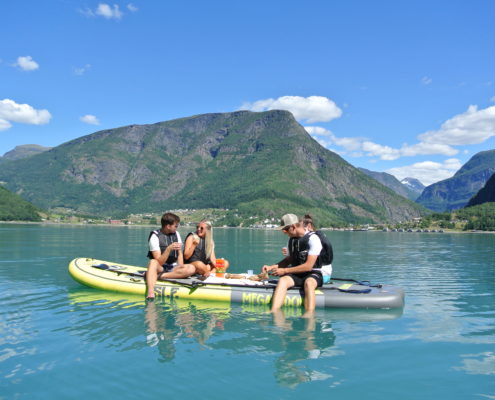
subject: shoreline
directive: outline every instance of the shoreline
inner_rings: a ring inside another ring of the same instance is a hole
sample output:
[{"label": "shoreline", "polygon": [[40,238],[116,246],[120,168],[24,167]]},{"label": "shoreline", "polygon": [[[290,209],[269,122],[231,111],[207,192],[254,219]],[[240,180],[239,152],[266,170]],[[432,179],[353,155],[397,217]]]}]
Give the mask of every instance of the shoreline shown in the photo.
[{"label": "shoreline", "polygon": [[[36,221],[0,221],[0,225],[4,224],[7,225],[33,225],[56,226],[70,226],[87,227],[92,226],[120,228],[126,228],[145,227],[143,228],[157,227],[157,224],[121,224],[99,223],[81,223]],[[457,230],[448,230],[444,229],[444,232],[399,232],[376,230],[356,230],[341,228],[324,228],[319,228],[325,232],[341,232],[364,233],[377,233],[410,234],[412,233],[435,234],[495,234],[495,231],[491,231],[471,230],[467,231]],[[243,227],[227,227],[213,227],[216,229],[249,229],[256,230],[277,231],[277,228]],[[181,227],[186,227],[195,226],[195,224],[181,224]]]}]

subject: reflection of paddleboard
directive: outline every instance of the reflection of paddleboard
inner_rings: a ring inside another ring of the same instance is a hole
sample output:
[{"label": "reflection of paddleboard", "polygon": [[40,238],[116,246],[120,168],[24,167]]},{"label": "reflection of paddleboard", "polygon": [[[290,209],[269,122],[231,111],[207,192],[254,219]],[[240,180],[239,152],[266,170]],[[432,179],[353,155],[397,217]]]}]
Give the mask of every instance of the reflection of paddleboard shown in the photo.
[{"label": "reflection of paddleboard", "polygon": [[[254,282],[247,279],[237,279],[233,280],[220,278],[202,280],[195,277],[184,279],[172,279],[164,281],[158,281],[155,287],[155,294],[166,298],[177,299],[191,299],[240,303],[244,305],[265,305],[270,303],[276,282]],[[404,304],[404,293],[402,289],[387,285],[371,285],[366,282],[346,281],[333,281],[316,290],[316,306],[323,308],[402,308]],[[146,290],[146,283],[144,277],[146,268],[126,265],[88,258],[76,258],[69,265],[69,272],[74,279],[82,284],[99,289],[145,296]],[[286,298],[285,306],[302,306],[304,297],[301,288],[293,288],[288,291]]]}]

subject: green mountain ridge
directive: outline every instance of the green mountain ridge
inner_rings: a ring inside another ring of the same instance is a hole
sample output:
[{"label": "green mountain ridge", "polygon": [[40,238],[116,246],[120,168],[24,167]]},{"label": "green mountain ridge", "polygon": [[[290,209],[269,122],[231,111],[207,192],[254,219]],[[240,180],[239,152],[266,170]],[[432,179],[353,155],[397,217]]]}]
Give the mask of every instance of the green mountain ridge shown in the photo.
[{"label": "green mountain ridge", "polygon": [[230,113],[206,114],[147,125],[134,125],[100,131],[68,142],[44,152],[25,159],[1,162],[0,180],[6,182],[7,187],[43,208],[65,207],[83,213],[117,216],[140,212],[159,212],[166,209],[189,208],[218,208],[237,209],[241,214],[278,217],[285,212],[312,212],[323,224],[398,221],[418,216],[425,210],[405,199],[359,171],[336,154],[324,148],[313,139],[288,111],[275,110],[261,113],[242,111]]},{"label": "green mountain ridge", "polygon": [[0,221],[41,221],[39,213],[40,210],[32,204],[24,200],[18,195],[11,192],[0,185]]},{"label": "green mountain ridge", "polygon": [[464,207],[468,202],[486,183],[495,171],[495,150],[490,150],[477,153],[451,178],[435,183],[425,188],[423,192],[416,201],[418,203],[429,209],[439,212],[458,209]]}]

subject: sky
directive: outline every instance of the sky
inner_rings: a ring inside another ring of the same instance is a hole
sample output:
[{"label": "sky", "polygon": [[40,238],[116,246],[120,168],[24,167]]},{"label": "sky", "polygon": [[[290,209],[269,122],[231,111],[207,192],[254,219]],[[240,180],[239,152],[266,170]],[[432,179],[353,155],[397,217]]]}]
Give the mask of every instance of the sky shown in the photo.
[{"label": "sky", "polygon": [[356,167],[393,174],[399,179],[413,177],[428,185],[451,176],[476,153],[495,148],[495,2],[491,0],[408,1],[306,0],[196,1],[134,0],[130,1],[26,0],[1,0],[0,8],[0,156],[21,144],[36,144],[52,147],[96,131],[134,124],[147,124],[200,114],[244,110],[261,111],[276,109],[288,109],[315,139]]}]

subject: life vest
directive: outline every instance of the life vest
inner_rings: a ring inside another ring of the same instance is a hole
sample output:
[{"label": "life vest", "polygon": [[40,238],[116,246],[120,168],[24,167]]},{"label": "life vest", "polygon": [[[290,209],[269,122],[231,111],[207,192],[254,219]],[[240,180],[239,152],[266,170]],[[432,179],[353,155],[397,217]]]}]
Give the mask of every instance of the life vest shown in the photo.
[{"label": "life vest", "polygon": [[[160,251],[162,255],[169,245],[175,242],[178,242],[178,238],[177,233],[169,234],[164,234],[159,230],[155,230],[150,232],[148,239],[148,243],[152,236],[152,235],[156,235],[159,240]],[[171,251],[169,256],[165,263],[168,264],[174,264],[178,259],[178,251],[173,250],[175,251]],[[153,256],[151,252],[152,251],[148,251],[147,257],[153,260]]]},{"label": "life vest", "polygon": [[310,231],[300,238],[290,238],[288,246],[289,254],[291,258],[291,264],[294,266],[300,265],[306,262],[308,256],[309,246],[309,240],[312,235],[316,234],[320,240],[322,245],[322,250],[317,258],[317,259],[313,268],[317,269],[323,267],[321,266],[331,264],[333,260],[333,250],[331,245],[325,234],[319,230],[317,231]]},{"label": "life vest", "polygon": [[[186,260],[183,261],[186,263],[190,263],[196,261],[201,261],[206,264],[210,261],[207,259],[206,254],[206,245],[205,240],[204,238],[200,238],[200,242],[198,244],[195,248],[190,258]],[[185,240],[184,243],[186,243],[188,237],[194,234],[192,232],[187,235]]]}]

